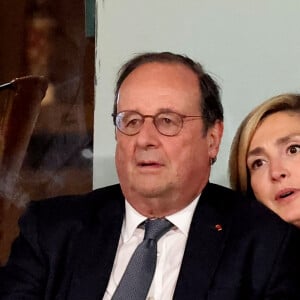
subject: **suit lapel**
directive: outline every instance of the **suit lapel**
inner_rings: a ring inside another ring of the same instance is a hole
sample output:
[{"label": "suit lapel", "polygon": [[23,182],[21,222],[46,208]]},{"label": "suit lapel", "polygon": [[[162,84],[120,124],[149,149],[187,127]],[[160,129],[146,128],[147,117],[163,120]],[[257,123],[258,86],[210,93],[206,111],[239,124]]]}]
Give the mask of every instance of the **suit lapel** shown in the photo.
[{"label": "suit lapel", "polygon": [[[229,195],[226,196],[226,190],[212,184],[208,184],[202,193],[195,211],[192,221],[181,268],[178,279],[173,299],[205,299],[224,248],[231,224],[230,203]],[[64,299],[70,299],[74,300],[85,299],[102,299],[106,289],[109,280],[120,235],[124,212],[124,199],[119,188],[112,193],[97,195],[98,201],[103,201],[100,199],[109,199],[101,208],[99,213],[95,212],[96,217],[87,224],[83,225],[82,230],[78,233],[78,237],[73,248],[70,261],[69,269],[70,286],[64,286],[68,293]]]},{"label": "suit lapel", "polygon": [[188,239],[174,295],[174,299],[206,299],[207,292],[211,283],[220,258],[223,251],[230,228],[231,218],[227,212],[228,210],[224,204],[227,199],[222,199],[227,197],[222,188],[222,194],[218,187],[212,184],[208,184],[201,195],[192,220]]},{"label": "suit lapel", "polygon": [[110,201],[102,208],[95,221],[93,221],[80,232],[74,251],[73,267],[74,271],[71,277],[71,285],[69,291],[68,299],[76,300],[83,299],[102,299],[106,289],[110,276],[114,260],[115,254],[117,250],[120,235],[124,212],[124,199],[120,192],[118,201],[115,202],[112,195],[101,195],[101,197],[109,197]]}]

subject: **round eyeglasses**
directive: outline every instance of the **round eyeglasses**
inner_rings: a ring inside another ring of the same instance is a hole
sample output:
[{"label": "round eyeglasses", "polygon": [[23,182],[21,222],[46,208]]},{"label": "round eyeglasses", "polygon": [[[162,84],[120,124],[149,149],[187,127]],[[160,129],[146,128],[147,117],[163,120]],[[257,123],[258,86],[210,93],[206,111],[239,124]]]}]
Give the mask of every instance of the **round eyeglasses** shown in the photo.
[{"label": "round eyeglasses", "polygon": [[164,112],[160,112],[154,115],[143,115],[138,112],[134,111],[123,111],[112,115],[114,118],[115,124],[118,130],[126,135],[130,136],[135,135],[139,133],[143,125],[146,118],[152,118],[155,126],[159,133],[166,136],[174,136],[178,134],[181,130],[183,126],[184,121],[202,118],[202,116],[190,116],[182,115],[178,113],[171,111]]}]

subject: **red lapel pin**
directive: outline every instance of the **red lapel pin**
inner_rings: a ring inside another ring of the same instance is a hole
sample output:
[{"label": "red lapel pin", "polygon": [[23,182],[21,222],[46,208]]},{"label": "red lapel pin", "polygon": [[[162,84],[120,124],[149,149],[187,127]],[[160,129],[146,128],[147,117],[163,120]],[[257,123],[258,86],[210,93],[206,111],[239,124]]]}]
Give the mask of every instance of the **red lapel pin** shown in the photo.
[{"label": "red lapel pin", "polygon": [[218,224],[217,225],[216,223],[215,228],[217,231],[222,231],[223,230],[222,225]]}]

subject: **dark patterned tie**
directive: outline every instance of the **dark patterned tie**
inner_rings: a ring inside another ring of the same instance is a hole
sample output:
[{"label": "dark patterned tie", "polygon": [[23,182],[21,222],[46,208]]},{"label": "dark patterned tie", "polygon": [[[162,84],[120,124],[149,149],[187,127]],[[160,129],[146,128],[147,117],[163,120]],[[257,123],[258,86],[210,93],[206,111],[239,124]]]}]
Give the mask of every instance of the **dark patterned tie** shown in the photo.
[{"label": "dark patterned tie", "polygon": [[145,222],[145,233],[143,242],[139,244],[132,256],[117,288],[111,300],[145,300],[152,281],[156,266],[157,252],[157,242],[161,236],[162,236],[173,226],[168,220],[161,218],[163,219],[147,219]]}]

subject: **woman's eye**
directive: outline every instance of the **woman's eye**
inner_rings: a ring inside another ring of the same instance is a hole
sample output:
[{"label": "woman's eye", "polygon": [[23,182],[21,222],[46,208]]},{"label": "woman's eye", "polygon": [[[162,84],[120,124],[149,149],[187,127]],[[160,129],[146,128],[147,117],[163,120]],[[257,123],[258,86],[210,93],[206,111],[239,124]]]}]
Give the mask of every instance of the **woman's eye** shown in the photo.
[{"label": "woman's eye", "polygon": [[288,147],[288,152],[291,154],[295,154],[299,152],[300,152],[300,145],[292,145]]},{"label": "woman's eye", "polygon": [[262,159],[258,159],[256,160],[251,163],[251,169],[253,170],[257,169],[263,165],[264,163],[264,161]]}]

